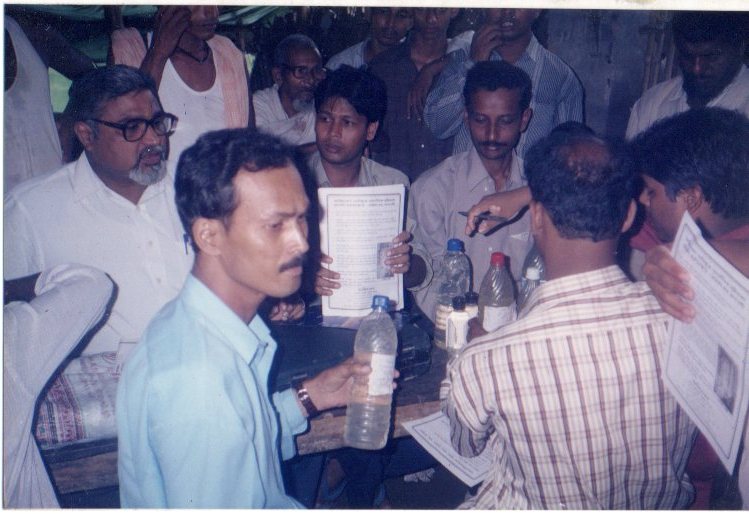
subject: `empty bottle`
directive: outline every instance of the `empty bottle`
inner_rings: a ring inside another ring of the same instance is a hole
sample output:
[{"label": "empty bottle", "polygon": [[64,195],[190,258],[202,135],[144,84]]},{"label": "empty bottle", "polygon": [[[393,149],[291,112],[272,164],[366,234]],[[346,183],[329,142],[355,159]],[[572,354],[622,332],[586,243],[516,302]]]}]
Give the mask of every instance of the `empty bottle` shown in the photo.
[{"label": "empty bottle", "polygon": [[367,377],[355,378],[347,407],[344,434],[344,441],[347,446],[363,449],[375,450],[383,448],[387,442],[390,426],[393,372],[397,353],[397,334],[395,326],[388,312],[389,297],[376,295],[372,302],[373,311],[363,319],[355,337],[354,350],[354,362],[370,365],[372,371]]},{"label": "empty bottle", "polygon": [[468,323],[470,316],[466,309],[466,302],[464,296],[455,296],[452,301],[453,310],[448,317],[446,335],[446,345],[448,353],[451,358],[455,357],[459,352],[462,347],[466,345],[468,333]]},{"label": "empty bottle", "polygon": [[464,295],[469,290],[471,282],[471,267],[469,259],[465,254],[463,242],[458,239],[450,239],[447,243],[447,250],[443,258],[442,265],[437,283],[437,301],[435,315],[434,342],[439,347],[445,349],[446,324],[447,318],[452,310],[452,297]]},{"label": "empty bottle", "polygon": [[505,255],[499,251],[491,254],[490,266],[482,282],[479,292],[479,319],[485,331],[491,332],[514,320],[516,314],[514,282],[505,264]]},{"label": "empty bottle", "polygon": [[539,270],[534,266],[530,266],[526,271],[521,283],[521,285],[518,296],[517,307],[517,313],[519,314],[527,302],[530,296],[535,289],[538,288],[541,283]]}]

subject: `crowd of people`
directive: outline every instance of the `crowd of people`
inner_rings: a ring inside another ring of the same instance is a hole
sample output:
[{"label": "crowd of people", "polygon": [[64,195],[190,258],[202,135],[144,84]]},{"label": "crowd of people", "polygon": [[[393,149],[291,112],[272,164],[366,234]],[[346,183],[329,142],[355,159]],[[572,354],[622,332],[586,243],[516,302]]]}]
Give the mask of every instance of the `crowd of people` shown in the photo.
[{"label": "crowd of people", "polygon": [[[324,506],[335,489],[347,489],[350,507],[369,508],[387,505],[382,484],[385,477],[425,471],[436,461],[409,438],[392,442],[385,453],[345,448],[284,463],[295,455],[295,439],[321,411],[346,405],[353,377],[369,374],[369,367],[349,360],[274,394],[268,380],[277,346],[267,325],[303,316],[306,303],[339,290],[342,277],[314,237],[316,189],[403,184],[408,192],[405,228],[393,237],[385,262],[412,294],[412,309],[434,317],[440,260],[449,239],[461,238],[473,266],[473,291],[495,251],[505,253],[516,281],[528,252],[537,251],[545,265],[545,282],[532,294],[517,320],[489,334],[474,325],[468,345],[449,364],[439,393],[456,451],[467,456],[491,451],[490,473],[461,506],[485,509],[657,509],[708,508],[712,481],[721,464],[709,444],[665,387],[662,375],[668,325],[695,318],[689,277],[667,250],[686,211],[699,225],[705,238],[739,271],[749,277],[749,74],[744,59],[749,29],[745,15],[678,11],[671,22],[680,75],[650,88],[633,106],[625,141],[612,141],[584,125],[583,88],[571,67],[541,45],[531,30],[539,9],[487,9],[477,29],[448,39],[448,28],[458,8],[370,7],[370,36],[324,62],[316,42],[302,33],[286,36],[271,55],[273,86],[252,92],[245,57],[229,38],[217,34],[218,7],[165,5],[156,12],[151,33],[125,28],[112,33],[108,65],[97,67],[74,49],[65,60],[72,82],[64,122],[83,150],[67,160],[49,103],[49,91],[29,76],[55,64],[31,26],[6,17],[4,260],[4,506],[51,507],[59,505],[32,433],[37,397],[64,360],[76,355],[114,351],[123,367],[116,403],[120,506],[284,508]],[[746,508],[749,503],[749,458],[741,458],[734,473]],[[511,220],[501,226],[477,216],[488,211]]]}]

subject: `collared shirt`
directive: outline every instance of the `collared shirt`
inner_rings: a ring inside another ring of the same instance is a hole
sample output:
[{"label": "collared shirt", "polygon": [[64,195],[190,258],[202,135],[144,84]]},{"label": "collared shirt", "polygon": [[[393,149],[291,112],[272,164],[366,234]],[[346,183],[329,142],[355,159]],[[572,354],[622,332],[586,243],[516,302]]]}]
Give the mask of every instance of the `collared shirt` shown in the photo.
[{"label": "collared shirt", "polygon": [[[517,147],[518,154],[522,157],[533,144],[547,135],[555,126],[566,121],[583,121],[583,87],[570,67],[557,56],[546,49],[532,36],[530,43],[515,65],[525,71],[531,79],[533,89],[530,107],[534,112],[526,131],[522,134]],[[424,110],[424,118],[427,125],[438,138],[455,137],[452,153],[456,154],[468,150],[472,145],[468,128],[463,118],[464,108],[463,90],[467,72],[476,64],[469,58],[470,44],[468,46],[450,53],[450,60],[438,77],[427,98]],[[489,60],[502,60],[498,52],[492,52]]]},{"label": "collared shirt", "polygon": [[312,105],[289,118],[280,101],[278,84],[254,93],[252,98],[255,115],[255,122],[258,130],[281,138],[285,143],[295,146],[314,142],[316,137],[314,128],[316,116]]},{"label": "collared shirt", "polygon": [[122,508],[208,507],[214,508],[294,508],[300,505],[285,493],[281,471],[281,457],[290,458],[294,453],[294,435],[306,430],[307,424],[290,389],[270,396],[268,378],[277,344],[258,315],[247,325],[203,283],[190,274],[179,296],[155,317],[124,368],[118,387],[116,414],[118,429],[118,469]]},{"label": "collared shirt", "polygon": [[364,40],[351,46],[332,56],[326,63],[326,68],[331,71],[335,70],[344,64],[355,68],[360,68],[366,66],[365,57],[366,46],[370,38]]},{"label": "collared shirt", "polygon": [[452,139],[441,140],[434,136],[422,119],[415,117],[408,118],[408,94],[419,72],[410,57],[410,40],[399,45],[376,56],[369,64],[369,70],[384,81],[387,89],[387,111],[380,132],[370,147],[374,159],[386,165],[391,166],[402,171],[413,181],[424,171],[434,166],[450,155],[452,147]]},{"label": "collared shirt", "polygon": [[68,264],[55,267],[41,274],[35,284],[36,297],[29,302],[11,302],[4,307],[3,318],[3,410],[6,421],[3,432],[3,490],[4,506],[12,508],[54,508],[59,507],[51,482],[33,435],[37,398],[55,371],[86,333],[100,320],[113,293],[113,284],[103,272],[89,267]]},{"label": "collared shirt", "polygon": [[[478,233],[471,237],[465,235],[466,218],[457,212],[467,211],[483,197],[496,192],[495,183],[486,170],[477,151],[472,145],[471,150],[447,158],[442,163],[423,174],[412,186],[409,209],[415,222],[414,241],[424,246],[429,255],[435,275],[439,272],[447,241],[452,238],[463,239],[466,252],[472,263],[473,275],[473,290],[477,291],[489,266],[492,252],[502,252],[510,257],[510,270],[517,281],[521,276],[523,260],[533,244],[530,232],[529,216],[526,212],[520,219],[486,236]],[[436,284],[434,282],[416,294],[417,302],[424,313],[433,318],[436,305]],[[512,190],[525,185],[522,160],[514,153],[510,173],[505,182],[504,191]]]},{"label": "collared shirt", "polygon": [[492,460],[490,472],[475,497],[464,505],[482,509],[681,509],[691,504],[694,490],[684,472],[696,429],[660,379],[669,316],[662,312],[646,283],[631,283],[616,265],[605,268],[548,281],[533,292],[519,320],[471,342],[451,365],[441,391],[443,412],[450,418],[452,443],[463,455],[475,455],[488,446]]},{"label": "collared shirt", "polygon": [[[635,103],[631,112],[626,133],[626,138],[631,139],[651,126],[657,121],[688,110],[687,95],[683,88],[683,79],[681,75],[657,84],[646,91]],[[719,94],[708,103],[706,107],[719,107],[740,112],[749,117],[749,70],[746,65],[742,65],[736,76]]]},{"label": "collared shirt", "polygon": [[107,187],[93,171],[84,153],[79,159],[50,174],[34,178],[18,186],[6,196],[4,210],[4,271],[6,279],[22,277],[64,263],[77,263],[95,267],[108,273],[118,287],[117,298],[107,324],[99,330],[83,352],[88,354],[117,350],[120,342],[133,343],[138,340],[149,321],[160,308],[177,295],[193,262],[193,251],[185,242],[174,200],[173,174],[169,173],[164,179],[146,189],[136,205]]}]

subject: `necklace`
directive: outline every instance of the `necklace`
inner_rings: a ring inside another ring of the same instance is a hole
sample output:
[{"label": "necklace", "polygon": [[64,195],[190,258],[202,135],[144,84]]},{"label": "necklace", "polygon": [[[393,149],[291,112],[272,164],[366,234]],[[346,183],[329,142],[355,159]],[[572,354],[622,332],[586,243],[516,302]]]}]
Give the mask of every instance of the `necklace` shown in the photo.
[{"label": "necklace", "polygon": [[186,50],[179,46],[176,47],[176,50],[185,55],[189,57],[195,61],[200,64],[206,62],[211,55],[211,49],[209,45],[203,40],[203,46],[202,50],[205,51],[204,57],[200,58],[194,54]]}]

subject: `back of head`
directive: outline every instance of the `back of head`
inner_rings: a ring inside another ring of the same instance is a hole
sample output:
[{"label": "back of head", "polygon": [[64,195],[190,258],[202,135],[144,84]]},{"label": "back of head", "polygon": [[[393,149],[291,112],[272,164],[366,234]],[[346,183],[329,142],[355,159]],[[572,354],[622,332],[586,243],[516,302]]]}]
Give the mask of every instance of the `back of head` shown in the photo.
[{"label": "back of head", "polygon": [[687,188],[699,186],[705,199],[713,212],[727,219],[749,217],[749,118],[737,112],[718,108],[707,108],[690,110],[660,121],[638,136],[629,147],[635,171],[646,174],[664,185],[668,197],[674,200],[679,192]]},{"label": "back of head", "polygon": [[673,30],[674,38],[677,44],[682,42],[695,43],[717,42],[736,48],[740,47],[746,40],[748,31],[749,17],[746,13],[734,12],[719,12],[681,11],[674,14],[673,23]]},{"label": "back of head", "polygon": [[475,64],[467,73],[463,94],[466,107],[470,107],[472,96],[479,90],[492,92],[501,89],[520,89],[520,108],[522,112],[529,107],[532,93],[532,85],[530,77],[521,69],[504,61],[482,61]]},{"label": "back of head", "polygon": [[326,77],[317,87],[315,91],[315,106],[318,111],[329,98],[344,98],[359,114],[365,116],[368,122],[382,122],[385,115],[387,103],[387,96],[386,87],[382,79],[367,71],[344,65],[329,73]]},{"label": "back of head", "polygon": [[159,100],[157,87],[151,77],[138,69],[123,65],[114,65],[94,69],[86,73],[74,81],[69,90],[69,101],[66,110],[72,117],[74,121],[84,121],[90,119],[98,118],[101,110],[107,102],[118,97],[134,92],[145,90],[151,91],[156,99]]},{"label": "back of head", "polygon": [[621,150],[594,135],[581,132],[557,131],[535,144],[528,152],[525,159],[525,171],[533,200],[542,204],[560,235],[566,239],[586,239],[595,242],[617,238],[627,217],[629,206],[636,194],[636,179]]},{"label": "back of head", "polygon": [[320,52],[315,43],[312,39],[305,35],[296,33],[285,37],[275,48],[273,56],[273,66],[278,67],[289,64],[290,54],[295,51],[302,49],[309,49],[319,54]]},{"label": "back of head", "polygon": [[197,142],[182,153],[178,162],[175,180],[175,199],[179,215],[186,233],[190,234],[193,223],[199,217],[210,219],[228,219],[236,207],[233,180],[240,170],[254,172],[284,167],[295,163],[293,148],[286,145],[277,137],[242,128],[213,131],[202,135]]}]

